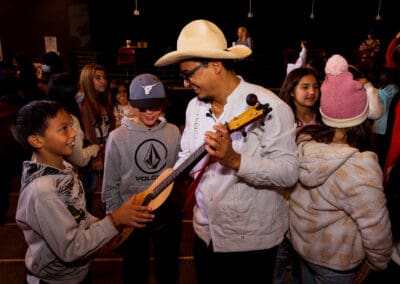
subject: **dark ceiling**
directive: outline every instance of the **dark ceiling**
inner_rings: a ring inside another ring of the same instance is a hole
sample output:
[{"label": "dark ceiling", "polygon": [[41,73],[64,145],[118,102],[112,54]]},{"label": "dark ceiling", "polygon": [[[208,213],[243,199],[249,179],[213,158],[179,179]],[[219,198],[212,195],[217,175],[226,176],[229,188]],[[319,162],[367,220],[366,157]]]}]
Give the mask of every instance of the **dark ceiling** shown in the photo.
[{"label": "dark ceiling", "polygon": [[123,1],[118,0],[118,5],[110,5],[109,1],[95,1],[90,2],[92,22],[94,22],[94,37],[95,43],[101,46],[107,46],[108,42],[124,41],[129,38],[133,40],[147,40],[154,47],[165,49],[174,48],[179,31],[185,24],[194,19],[205,18],[214,21],[224,32],[229,43],[235,39],[237,26],[243,24],[248,25],[260,52],[265,48],[278,47],[296,46],[301,39],[308,39],[312,45],[322,47],[327,45],[331,48],[354,47],[364,38],[369,30],[373,29],[384,42],[388,40],[399,30],[398,19],[397,0],[381,0],[381,12],[382,20],[376,22],[375,18],[378,12],[379,0],[314,0],[314,20],[310,19],[313,0],[281,0],[277,1],[259,0],[251,0],[253,17],[248,19],[249,5],[249,0],[213,0],[191,1],[136,0],[138,8],[140,16],[134,16],[135,0]]}]

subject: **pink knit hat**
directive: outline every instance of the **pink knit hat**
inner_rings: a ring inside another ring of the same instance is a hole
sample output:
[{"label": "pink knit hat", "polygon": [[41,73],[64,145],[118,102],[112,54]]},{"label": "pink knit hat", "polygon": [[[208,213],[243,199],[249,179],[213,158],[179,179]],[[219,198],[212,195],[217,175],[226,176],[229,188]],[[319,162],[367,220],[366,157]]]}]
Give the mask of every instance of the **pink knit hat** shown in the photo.
[{"label": "pink knit hat", "polygon": [[359,125],[368,118],[368,101],[366,91],[361,83],[353,79],[353,75],[348,70],[348,63],[344,57],[336,54],[332,56],[327,60],[325,68],[326,77],[321,86],[321,97],[320,112],[324,123],[329,126],[336,128],[345,128]]}]

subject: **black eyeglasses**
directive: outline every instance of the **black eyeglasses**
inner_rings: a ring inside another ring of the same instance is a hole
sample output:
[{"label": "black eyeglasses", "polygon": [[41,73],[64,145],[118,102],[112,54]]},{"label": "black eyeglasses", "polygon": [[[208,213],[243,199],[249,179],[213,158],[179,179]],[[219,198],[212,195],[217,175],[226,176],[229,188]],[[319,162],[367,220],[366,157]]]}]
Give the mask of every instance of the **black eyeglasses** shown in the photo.
[{"label": "black eyeglasses", "polygon": [[197,66],[190,70],[185,70],[180,72],[180,76],[184,79],[183,80],[190,82],[190,77],[201,68],[203,67],[207,67],[208,66],[208,62],[202,62]]},{"label": "black eyeglasses", "polygon": [[150,111],[160,111],[162,108],[162,106],[154,106],[152,107],[138,108],[139,112],[146,112],[147,110]]}]

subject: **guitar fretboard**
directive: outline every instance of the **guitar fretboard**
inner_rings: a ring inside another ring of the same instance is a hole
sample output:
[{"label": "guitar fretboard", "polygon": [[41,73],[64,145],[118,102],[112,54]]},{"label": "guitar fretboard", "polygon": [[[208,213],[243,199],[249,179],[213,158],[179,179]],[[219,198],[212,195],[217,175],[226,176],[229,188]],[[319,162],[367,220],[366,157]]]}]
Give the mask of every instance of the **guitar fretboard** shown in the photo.
[{"label": "guitar fretboard", "polygon": [[[261,117],[263,117],[273,109],[270,108],[268,103],[263,105],[259,104],[257,98],[254,94],[249,94],[245,101],[252,106],[240,115],[233,118],[230,122],[226,124],[228,132],[230,133],[237,130]],[[208,153],[205,149],[205,144],[203,144],[194,152],[179,166],[173,171],[162,181],[156,185],[152,193],[146,198],[148,202],[156,197],[167,187],[180,175],[196,163]]]},{"label": "guitar fretboard", "polygon": [[159,194],[170,184],[178,177],[189,168],[192,166],[207,154],[207,152],[205,149],[205,144],[203,144],[194,152],[180,165],[168,176],[159,184],[155,187],[152,193],[152,198],[154,198]]}]

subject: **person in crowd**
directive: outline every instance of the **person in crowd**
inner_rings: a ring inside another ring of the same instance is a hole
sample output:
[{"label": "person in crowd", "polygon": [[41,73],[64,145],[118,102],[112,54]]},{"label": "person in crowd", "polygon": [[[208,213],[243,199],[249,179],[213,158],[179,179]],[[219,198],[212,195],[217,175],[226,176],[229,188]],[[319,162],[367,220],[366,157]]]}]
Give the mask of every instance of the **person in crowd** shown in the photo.
[{"label": "person in crowd", "polygon": [[85,96],[85,94],[80,84],[80,82],[78,82],[77,86],[78,84],[77,93],[75,94],[75,98],[77,105],[78,103],[78,107],[80,107],[81,102],[82,103]]},{"label": "person in crowd", "polygon": [[109,90],[111,94],[113,101],[114,108],[113,109],[115,120],[115,128],[118,128],[121,124],[122,118],[127,117],[131,118],[135,115],[135,111],[129,102],[128,97],[128,85],[125,80],[119,79],[114,79],[110,82],[110,86]]},{"label": "person in crowd", "polygon": [[381,44],[380,39],[375,36],[373,31],[368,31],[367,38],[363,40],[356,51],[356,56],[353,63],[358,66],[361,71],[369,77],[375,77],[375,74],[380,65],[382,60],[380,51],[381,49]]},{"label": "person in crowd", "polygon": [[[168,168],[172,168],[178,157],[181,135],[177,126],[168,122],[162,115],[167,104],[167,98],[163,84],[155,75],[144,73],[135,77],[130,84],[130,102],[137,112],[136,116],[132,118],[124,117],[121,122],[121,126],[110,133],[106,146],[104,175],[102,190],[102,200],[106,207],[106,212],[112,212],[133,195],[139,194],[149,188],[157,177]],[[117,251],[123,256],[123,273],[124,283],[148,283],[150,243],[153,243],[156,269],[156,277],[160,283],[177,283],[179,273],[179,248],[181,232],[182,210],[171,196],[161,207],[161,211],[156,213],[157,218],[144,229],[133,231],[128,238]]]},{"label": "person in crowd", "polygon": [[60,56],[57,52],[53,51],[50,51],[45,53],[41,56],[39,61],[40,65],[40,74],[38,84],[39,88],[46,94],[47,90],[48,83],[52,74],[56,74],[65,71],[63,65],[62,60]]},{"label": "person in crowd", "polygon": [[391,223],[391,227],[393,239],[393,250],[390,262],[388,263],[388,267],[382,271],[374,271],[368,270],[365,272],[366,276],[362,283],[367,284],[374,284],[382,282],[382,280],[390,280],[394,283],[397,281],[394,279],[399,279],[400,275],[400,205],[400,191],[398,190],[398,186],[400,183],[400,159],[394,162],[393,166],[388,174],[386,178],[387,182],[385,186],[385,194],[387,202],[387,206]]},{"label": "person in crowd", "polygon": [[[178,63],[185,87],[191,87],[197,96],[189,102],[186,111],[186,124],[182,135],[179,159],[174,168],[179,167],[204,147],[207,154],[190,170],[197,184],[194,194],[193,223],[195,234],[193,253],[198,283],[267,283],[272,282],[277,248],[282,241],[288,228],[288,208],[282,192],[284,188],[294,185],[297,180],[298,164],[295,136],[295,121],[290,107],[271,91],[261,86],[246,82],[242,77],[237,75],[232,67],[234,61],[248,57],[253,50],[244,45],[236,45],[228,48],[226,39],[220,28],[210,21],[199,19],[186,24],[180,32],[177,42],[177,49],[162,56],[154,64],[158,67]],[[269,104],[272,112],[253,122],[240,131],[230,132],[225,124],[247,110],[250,106],[245,101],[253,93],[261,105]]]},{"label": "person in crowd", "polygon": [[379,96],[379,91],[370,80],[371,80],[371,77],[365,73],[356,66],[348,63],[348,70],[352,75],[354,80],[356,80],[361,83],[366,91],[369,103],[368,118],[372,120],[376,120],[382,117],[384,113],[384,106]]},{"label": "person in crowd", "polygon": [[384,113],[384,108],[383,103],[379,96],[379,91],[370,80],[372,79],[368,74],[364,73],[365,70],[360,69],[357,65],[348,64],[348,70],[353,77],[353,79],[361,83],[366,91],[369,104],[368,108],[368,118],[372,120],[376,120],[381,118]]},{"label": "person in crowd", "polygon": [[236,45],[245,45],[251,49],[255,48],[254,47],[253,44],[253,40],[251,36],[250,35],[248,28],[244,26],[239,26],[237,30],[237,39],[235,42]]},{"label": "person in crowd", "polygon": [[244,59],[240,59],[235,61],[235,70],[240,73],[242,77],[246,80],[253,76],[252,71],[254,67],[255,62],[254,51],[254,43],[253,39],[250,35],[248,28],[245,26],[239,26],[237,29],[237,40],[232,44],[235,45],[244,45],[248,47],[252,50],[252,54]]},{"label": "person in crowd", "polygon": [[[383,115],[378,119],[373,121],[371,130],[373,134],[373,143],[375,152],[378,154],[379,161],[382,168],[384,167],[384,164],[388,150],[388,145],[390,140],[391,134],[391,129],[387,131],[389,111],[392,100],[396,96],[400,96],[400,90],[398,85],[400,77],[398,71],[394,68],[382,67],[379,78],[378,92],[380,100],[383,106]],[[389,124],[389,129],[391,126]]]},{"label": "person in crowd", "polygon": [[319,111],[320,87],[320,83],[318,75],[312,69],[304,67],[293,69],[286,77],[280,89],[279,96],[284,101],[292,108],[295,116],[297,132],[301,130],[304,126],[318,124],[321,122],[321,117]]},{"label": "person in crowd", "polygon": [[28,56],[23,53],[16,53],[13,58],[13,63],[16,69],[16,73],[17,77],[20,82],[25,103],[29,102],[34,100],[43,99],[46,93],[41,89],[40,89],[38,84],[39,80],[37,76],[35,67],[32,61]]},{"label": "person in crowd", "polygon": [[[396,160],[400,159],[400,103],[397,95],[391,103],[389,112],[388,117],[388,127],[387,131],[391,134],[386,136],[389,141],[388,150],[384,164],[384,169],[383,169],[385,181],[386,184],[386,180],[387,174],[394,165]],[[399,41],[400,37],[400,31],[395,36],[390,42],[386,50],[385,57],[386,61],[385,66],[389,68],[393,68],[400,72],[400,45]]]},{"label": "person in crowd", "polygon": [[87,196],[88,208],[91,209],[92,201],[92,197],[95,191],[101,191],[101,184],[104,165],[104,156],[105,144],[109,134],[115,128],[115,120],[113,112],[113,107],[112,98],[107,88],[107,81],[105,68],[101,65],[93,63],[88,63],[81,70],[79,83],[84,94],[83,100],[79,105],[84,133],[84,139],[91,145],[97,144],[100,148],[98,155],[90,161],[90,163],[86,169],[83,180]]},{"label": "person in crowd", "polygon": [[389,215],[391,222],[391,226],[393,238],[393,250],[391,260],[388,265],[388,269],[384,272],[387,277],[382,278],[380,277],[376,280],[380,281],[382,279],[399,279],[400,275],[400,192],[398,186],[400,183],[400,158],[394,164],[389,173],[387,179],[388,181],[385,186],[385,191]]},{"label": "person in crowd", "polygon": [[369,139],[368,127],[369,103],[366,92],[361,83],[354,80],[352,75],[348,70],[348,63],[343,56],[336,54],[328,59],[325,69],[326,77],[321,86],[321,98],[320,109],[323,125],[310,125],[301,130],[298,137],[298,148],[300,163],[299,181],[290,196],[290,239],[294,248],[301,258],[301,271],[303,283],[352,283],[368,267],[377,270],[385,269],[390,259],[392,248],[392,237],[390,224],[382,182],[382,173],[376,154],[364,148],[365,140]]},{"label": "person in crowd", "polygon": [[[291,71],[286,77],[280,89],[279,97],[291,107],[295,117],[296,125],[296,131],[298,132],[307,125],[314,125],[323,123],[319,112],[320,98],[320,82],[317,74],[311,68],[298,68]],[[275,265],[274,282],[276,284],[280,283],[285,284],[286,275],[290,274],[291,283],[300,283],[301,278],[300,273],[300,266],[296,252],[293,249],[289,239],[285,237],[278,250],[277,260]],[[289,199],[290,189],[286,193],[286,198]]]},{"label": "person in crowd", "polygon": [[375,37],[374,36],[373,32],[368,32],[367,37],[367,38],[362,41],[358,49],[361,55],[367,59],[367,57],[371,57],[372,58],[376,56],[380,51],[380,39]]},{"label": "person in crowd", "polygon": [[363,75],[363,77],[367,78],[376,85],[378,81],[379,74],[384,63],[384,56],[381,50],[382,45],[380,39],[375,36],[373,30],[367,33],[367,38],[363,40],[358,48],[354,52],[354,56],[350,59],[351,64],[355,66]]},{"label": "person in crowd", "polygon": [[288,74],[294,69],[301,67],[305,67],[307,56],[307,42],[303,39],[300,44],[300,52],[296,55],[293,51],[287,52],[289,53],[285,55],[287,63],[286,66],[286,74]]},{"label": "person in crowd", "polygon": [[400,159],[400,142],[399,144],[400,138],[400,100],[396,100],[396,102],[391,102],[393,103],[392,114],[393,118],[391,125],[393,126],[387,130],[391,132],[391,136],[389,140],[388,152],[386,158],[384,165],[383,174],[384,178],[385,178],[384,182],[386,183],[386,177],[388,173],[394,165],[396,160]]},{"label": "person in crowd", "polygon": [[13,79],[17,78],[17,67],[12,63],[5,61],[0,61],[0,80],[8,79],[9,78],[13,78]]},{"label": "person in crowd", "polygon": [[25,158],[26,153],[24,153],[20,146],[13,137],[11,130],[13,124],[17,113],[19,109],[23,104],[22,98],[20,96],[21,88],[20,84],[16,78],[12,76],[7,76],[0,78],[0,131],[1,135],[0,144],[0,163],[1,181],[2,183],[0,193],[0,224],[7,222],[7,214],[9,207],[9,193],[12,191],[14,182],[20,179],[22,168],[22,163]]},{"label": "person in crowd", "polygon": [[388,45],[386,49],[385,56],[385,66],[391,68],[395,68],[400,71],[400,46],[399,42],[400,36],[400,32],[398,32],[393,38]]},{"label": "person in crowd", "polygon": [[117,235],[122,224],[138,228],[143,227],[154,218],[150,206],[142,206],[133,204],[133,197],[123,204],[101,220],[90,214],[86,208],[84,190],[80,181],[71,164],[65,161],[65,157],[70,155],[73,150],[76,133],[71,126],[71,119],[69,114],[59,103],[50,101],[34,101],[22,107],[18,113],[14,130],[14,135],[17,141],[26,149],[32,150],[32,158],[23,162],[23,174],[21,180],[21,187],[16,214],[16,221],[23,234],[28,247],[25,255],[26,277],[26,283],[58,283],[62,284],[91,283],[89,269],[91,256]]},{"label": "person in crowd", "polygon": [[320,48],[313,48],[315,49],[310,49],[307,53],[306,62],[304,67],[310,68],[314,70],[314,71],[318,76],[319,81],[322,82],[325,76],[324,71],[325,64],[327,59],[327,54],[325,50]]},{"label": "person in crowd", "polygon": [[87,166],[91,159],[97,156],[100,149],[98,144],[84,145],[84,134],[81,127],[81,117],[79,108],[75,98],[78,88],[75,80],[71,74],[66,72],[62,72],[60,73],[55,73],[49,78],[47,92],[47,99],[53,101],[59,102],[71,116],[72,120],[72,127],[76,132],[77,134],[72,154],[66,158],[67,161],[79,168],[77,169]]}]

